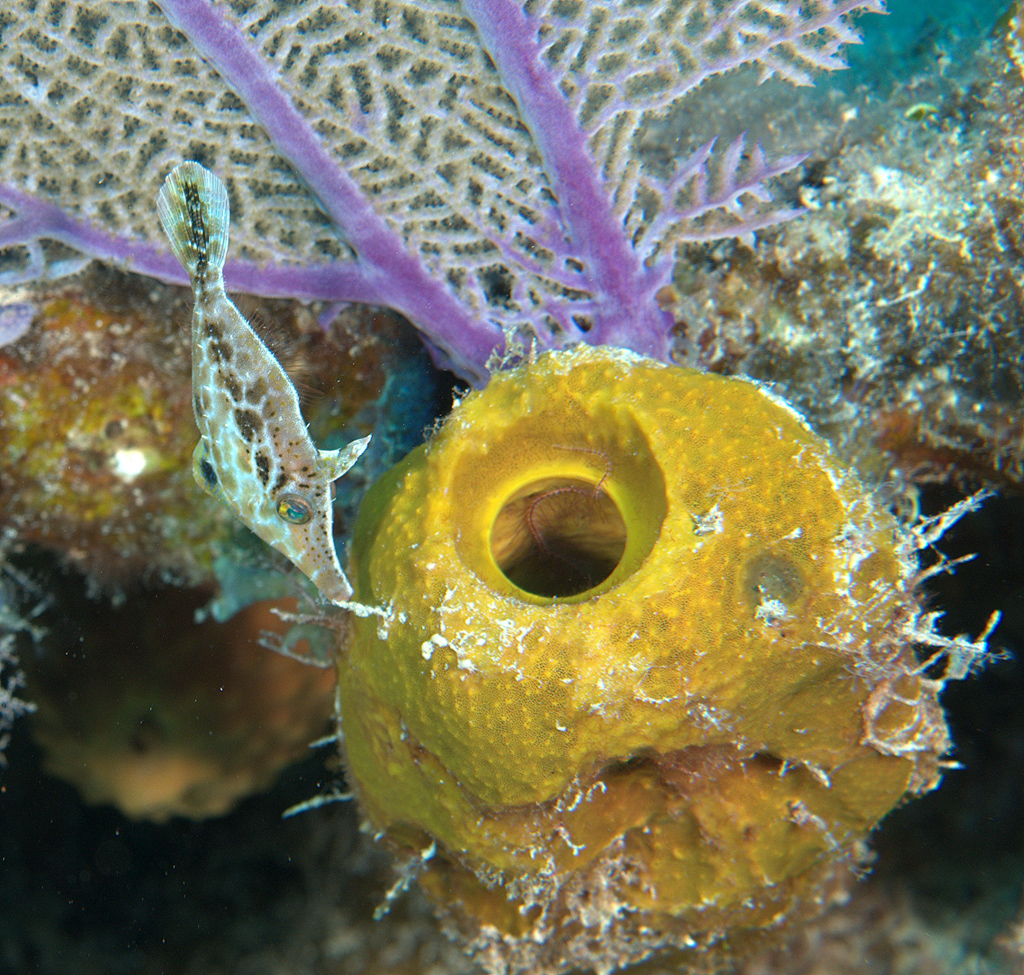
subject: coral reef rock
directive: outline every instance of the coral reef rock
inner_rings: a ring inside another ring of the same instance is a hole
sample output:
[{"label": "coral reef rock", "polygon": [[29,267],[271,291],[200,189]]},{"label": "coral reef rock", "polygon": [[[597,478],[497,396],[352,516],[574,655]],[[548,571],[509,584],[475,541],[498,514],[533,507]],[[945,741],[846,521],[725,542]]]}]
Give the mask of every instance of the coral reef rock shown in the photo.
[{"label": "coral reef rock", "polygon": [[[819,104],[800,136],[813,151],[788,191],[808,209],[797,219],[759,233],[754,248],[733,241],[684,249],[676,268],[678,360],[690,366],[769,381],[870,478],[991,485],[1019,490],[1024,486],[1024,365],[1024,84],[1020,9],[1013,33],[997,27],[992,38],[958,61],[939,49],[929,65],[880,98],[879,91],[812,93],[801,106],[803,117]],[[732,88],[723,102],[737,115],[743,110],[744,95]]]}]

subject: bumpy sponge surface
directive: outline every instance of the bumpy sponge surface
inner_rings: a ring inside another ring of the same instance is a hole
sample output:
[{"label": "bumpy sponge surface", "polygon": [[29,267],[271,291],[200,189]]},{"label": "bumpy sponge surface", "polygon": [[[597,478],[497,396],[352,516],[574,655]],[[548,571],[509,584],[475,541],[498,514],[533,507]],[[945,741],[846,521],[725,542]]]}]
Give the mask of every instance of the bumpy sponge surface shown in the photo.
[{"label": "bumpy sponge surface", "polygon": [[350,773],[372,824],[408,850],[436,849],[421,878],[498,970],[555,971],[586,964],[608,969],[665,947],[696,953],[726,934],[775,926],[817,896],[879,819],[908,793],[933,785],[947,733],[932,685],[919,679],[900,633],[912,605],[897,525],[794,412],[755,384],[672,367],[615,350],[587,348],[551,354],[501,374],[459,404],[434,438],[386,475],[366,496],[355,531],[352,566],[357,598],[382,612],[355,622],[351,642],[339,656],[341,717]]}]

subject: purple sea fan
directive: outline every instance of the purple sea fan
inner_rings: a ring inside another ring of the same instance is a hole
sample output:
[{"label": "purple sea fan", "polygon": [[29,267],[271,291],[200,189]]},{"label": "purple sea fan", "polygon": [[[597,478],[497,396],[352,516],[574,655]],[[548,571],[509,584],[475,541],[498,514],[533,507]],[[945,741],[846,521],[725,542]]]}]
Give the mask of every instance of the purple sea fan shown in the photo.
[{"label": "purple sea fan", "polygon": [[636,146],[649,125],[711,78],[744,65],[796,84],[841,65],[840,48],[858,39],[848,20],[853,13],[882,10],[883,0],[526,0],[348,0],[111,2],[19,0],[0,17],[0,206],[0,283],[33,280],[70,271],[95,256],[171,282],[184,279],[159,237],[153,202],[162,179],[181,158],[195,158],[224,177],[232,199],[232,255],[225,274],[229,288],[256,294],[389,305],[410,318],[440,359],[472,382],[484,381],[488,357],[515,333],[552,348],[578,341],[621,346],[666,359],[671,321],[655,298],[670,277],[678,242],[748,233],[793,215],[771,201],[764,182],[800,163],[799,155],[767,160],[758,146],[706,144],[680,163],[670,178],[658,178],[642,165]]}]

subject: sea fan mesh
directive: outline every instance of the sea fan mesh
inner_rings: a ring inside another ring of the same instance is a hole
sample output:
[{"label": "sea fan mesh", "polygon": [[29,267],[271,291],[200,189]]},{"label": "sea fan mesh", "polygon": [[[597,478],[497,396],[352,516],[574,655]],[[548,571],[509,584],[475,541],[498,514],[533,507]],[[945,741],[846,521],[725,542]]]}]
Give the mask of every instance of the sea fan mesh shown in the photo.
[{"label": "sea fan mesh", "polygon": [[241,103],[177,30],[169,25],[156,5],[139,1],[106,3],[20,0],[0,15],[0,180],[47,200],[107,231],[151,241],[161,240],[155,209],[156,192],[171,167],[188,157],[218,168],[228,180],[232,206],[232,252],[259,261],[332,259],[345,253],[327,219]]},{"label": "sea fan mesh", "polygon": [[[498,319],[529,292],[535,305],[590,297],[586,269],[574,256],[536,145],[460,4],[451,0],[234,0],[218,9],[236,19],[340,168],[357,182],[376,210],[434,275],[448,280],[469,308],[486,304]],[[163,177],[182,158],[196,159],[226,178],[232,205],[232,255],[256,262],[313,265],[351,256],[341,236],[235,94],[155,5],[137,0],[14,0],[0,15],[0,181],[52,202],[106,232],[161,243],[153,202]],[[756,226],[771,205],[757,185],[768,169],[758,151],[732,147],[710,176],[699,152],[674,181],[660,182],[642,171],[634,145],[651,112],[661,112],[709,76],[747,62],[801,84],[812,68],[836,68],[838,47],[854,37],[842,18],[851,10],[878,9],[880,0],[819,0],[801,5],[783,0],[626,0],[598,4],[575,0],[529,0],[525,10],[538,23],[541,59],[567,99],[613,202],[613,213],[648,257],[683,237],[727,234]],[[32,254],[8,247],[3,259],[30,263]]]},{"label": "sea fan mesh", "polygon": [[517,216],[533,221],[550,208],[550,191],[531,137],[459,4],[445,0],[333,3],[328,0],[300,0],[274,19],[245,3],[232,5],[246,28],[278,73],[279,83],[331,150],[338,164],[373,202],[374,207],[437,278],[448,279],[471,308],[494,302],[506,281],[501,246]]}]

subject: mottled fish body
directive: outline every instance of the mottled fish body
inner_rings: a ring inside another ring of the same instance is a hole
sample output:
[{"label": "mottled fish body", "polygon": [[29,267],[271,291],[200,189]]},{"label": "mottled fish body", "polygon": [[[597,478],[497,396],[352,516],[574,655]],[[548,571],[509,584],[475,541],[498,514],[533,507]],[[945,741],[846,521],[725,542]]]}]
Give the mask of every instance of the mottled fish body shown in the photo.
[{"label": "mottled fish body", "polygon": [[345,602],[353,591],[338,561],[332,534],[332,482],[345,473],[365,450],[370,438],[359,439],[336,451],[319,451],[313,443],[301,414],[297,392],[280,363],[227,296],[223,279],[229,232],[229,200],[223,183],[199,164],[187,161],[174,169],[162,185],[157,201],[159,216],[174,253],[189,275],[195,299],[192,323],[192,373],[193,407],[201,438],[194,455],[194,474],[201,487],[224,502],[243,523],[297,566],[329,601]]}]

